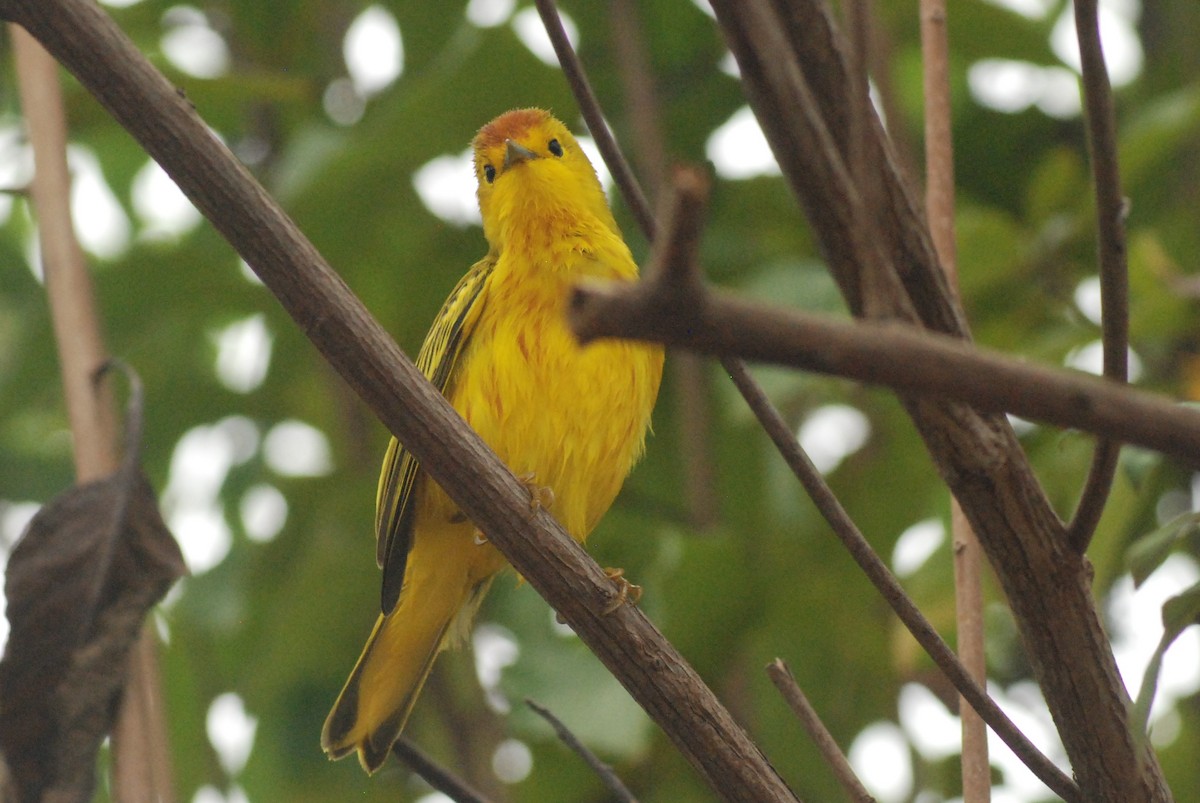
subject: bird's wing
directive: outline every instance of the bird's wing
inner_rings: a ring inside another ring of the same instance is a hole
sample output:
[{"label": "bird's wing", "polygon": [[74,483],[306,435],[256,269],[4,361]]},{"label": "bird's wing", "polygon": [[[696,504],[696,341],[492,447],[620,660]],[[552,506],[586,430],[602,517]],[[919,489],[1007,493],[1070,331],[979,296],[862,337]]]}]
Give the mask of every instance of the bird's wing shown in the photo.
[{"label": "bird's wing", "polygon": [[[410,549],[415,512],[415,497],[413,492],[420,474],[418,461],[393,437],[390,442],[382,466],[377,495],[376,526],[378,564],[383,570],[381,609],[386,615],[395,607],[403,582],[407,556]],[[446,396],[454,377],[454,370],[484,306],[488,281],[496,260],[490,255],[472,267],[451,292],[431,327],[416,361],[417,369]]]}]

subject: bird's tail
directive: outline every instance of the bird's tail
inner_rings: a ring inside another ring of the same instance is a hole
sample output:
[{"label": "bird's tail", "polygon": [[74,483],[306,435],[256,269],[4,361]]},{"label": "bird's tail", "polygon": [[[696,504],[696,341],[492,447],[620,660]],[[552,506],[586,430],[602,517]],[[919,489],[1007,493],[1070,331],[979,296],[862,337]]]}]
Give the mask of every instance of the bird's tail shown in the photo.
[{"label": "bird's tail", "polygon": [[372,773],[382,765],[404,726],[440,650],[462,629],[454,621],[460,616],[468,623],[490,583],[490,579],[472,586],[419,576],[408,578],[396,608],[390,614],[379,617],[362,653],[325,723],[321,737],[321,746],[331,759],[339,759],[357,750],[360,762],[368,773]]}]

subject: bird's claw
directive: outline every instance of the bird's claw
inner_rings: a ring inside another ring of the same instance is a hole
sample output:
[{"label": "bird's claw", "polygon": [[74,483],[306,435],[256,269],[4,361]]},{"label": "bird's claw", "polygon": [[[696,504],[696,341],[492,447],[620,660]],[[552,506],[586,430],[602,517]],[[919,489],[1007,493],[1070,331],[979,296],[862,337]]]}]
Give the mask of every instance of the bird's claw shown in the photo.
[{"label": "bird's claw", "polygon": [[535,473],[529,472],[518,477],[519,481],[524,485],[530,496],[530,509],[531,515],[535,515],[541,511],[550,509],[554,505],[555,497],[552,487],[537,484]]},{"label": "bird's claw", "polygon": [[616,588],[615,595],[602,611],[602,615],[609,615],[625,604],[636,606],[642,597],[643,590],[641,586],[632,583],[624,576],[624,568],[605,568],[605,573]]}]

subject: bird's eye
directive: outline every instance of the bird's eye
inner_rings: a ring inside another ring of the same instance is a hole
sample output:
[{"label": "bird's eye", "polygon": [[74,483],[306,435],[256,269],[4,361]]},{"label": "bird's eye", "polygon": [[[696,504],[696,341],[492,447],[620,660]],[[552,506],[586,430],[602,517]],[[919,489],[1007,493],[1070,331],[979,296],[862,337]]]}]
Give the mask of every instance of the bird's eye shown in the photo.
[{"label": "bird's eye", "polygon": [[485,179],[490,184],[494,182],[496,175],[496,169],[490,164],[486,164],[483,169]]},{"label": "bird's eye", "polygon": [[548,144],[549,151],[555,156],[560,157],[563,155],[563,148],[557,139],[551,139]]}]

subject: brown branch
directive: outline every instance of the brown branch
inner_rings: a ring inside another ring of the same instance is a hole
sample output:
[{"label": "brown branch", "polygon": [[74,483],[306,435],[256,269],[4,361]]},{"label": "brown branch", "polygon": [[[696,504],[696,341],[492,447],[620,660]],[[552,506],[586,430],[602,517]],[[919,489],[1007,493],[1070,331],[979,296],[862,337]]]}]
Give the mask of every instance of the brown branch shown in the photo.
[{"label": "brown branch", "polygon": [[857,803],[874,803],[875,799],[866,789],[856,775],[848,760],[797,683],[786,663],[778,658],[766,666],[767,674],[800,721],[848,797]]},{"label": "brown branch", "polygon": [[[24,29],[10,25],[22,107],[35,161],[35,175],[31,187],[50,309],[60,358],[62,380],[72,434],[77,483],[82,484],[111,475],[118,468],[117,425],[111,392],[107,386],[96,387],[91,378],[107,358],[90,275],[73,227],[69,206],[70,180],[66,158],[67,129],[56,62]],[[113,734],[113,790],[120,799],[172,801],[174,794],[154,631],[147,626],[132,650],[124,694]]]},{"label": "brown branch", "polygon": [[957,400],[981,411],[1008,412],[1022,417],[1118,438],[1177,458],[1189,466],[1200,468],[1200,412],[1162,397],[1076,371],[1029,364],[952,338],[893,323],[851,323],[826,315],[809,314],[743,300],[723,293],[688,294],[686,305],[672,295],[647,294],[641,289],[592,284],[576,288],[571,303],[571,323],[584,342],[607,336],[655,341],[718,356],[736,355],[752,361],[773,363],[889,387],[907,396]]},{"label": "brown branch", "polygon": [[403,736],[393,744],[391,752],[437,791],[443,793],[457,803],[489,803],[488,799],[460,778],[443,767],[406,737]]},{"label": "brown branch", "polygon": [[[1097,0],[1075,0],[1075,20],[1081,58],[1088,141],[1097,207],[1097,246],[1101,291],[1104,375],[1119,382],[1127,382],[1129,321],[1125,221],[1125,203],[1121,190],[1112,93],[1105,65],[1099,30]],[[1066,532],[1069,543],[1080,553],[1085,551],[1098,524],[1110,492],[1117,465],[1120,444],[1110,440],[1102,440],[1097,443],[1081,499]]]},{"label": "brown branch", "polygon": [[[1099,802],[1170,798],[1154,751],[1132,739],[1128,718],[1129,701],[1092,595],[1088,565],[1065,542],[1064,529],[1005,418],[945,399],[911,395],[901,398],[940,471],[968,517],[1007,597],[1038,680],[1085,798]],[[785,176],[803,206],[851,310],[862,310],[860,287],[881,288],[894,296],[891,318],[920,321],[930,329],[966,336],[966,323],[934,255],[927,229],[912,195],[895,166],[883,128],[875,118],[878,174],[886,204],[879,212],[880,243],[865,243],[853,227],[855,206],[863,201],[842,161],[837,108],[847,103],[842,37],[834,29],[824,0],[711,0],[720,26],[740,69],[743,87]],[[866,270],[882,272],[861,281],[850,281]],[[885,259],[876,259],[863,249],[879,248]],[[893,330],[875,330],[877,337]]]},{"label": "brown branch", "polygon": [[605,616],[616,590],[601,569],[546,511],[530,519],[527,492],[433,386],[428,383],[297,228],[220,141],[210,133],[189,102],[154,69],[106,14],[88,0],[0,0],[0,14],[30,30],[146,149],[249,264],[322,353],[455,502],[483,530],[524,578],[552,605],[668,735],[717,794],[728,800],[791,801],[795,796],[683,658],[639,610],[626,605]]},{"label": "brown branch", "polygon": [[[921,0],[920,11],[924,97],[926,172],[926,210],[930,231],[938,258],[952,288],[957,292],[958,286],[955,232],[955,188],[950,94],[946,0]],[[960,658],[978,684],[986,687],[986,666],[980,545],[957,500],[951,497],[951,506],[957,647]],[[987,803],[991,796],[991,776],[986,729],[983,721],[973,709],[960,705],[962,744],[961,772],[964,803]]]},{"label": "brown branch", "polygon": [[599,778],[615,799],[624,803],[637,803],[636,798],[625,785],[618,775],[607,764],[602,761],[577,738],[550,710],[531,699],[526,698],[525,703],[550,724],[560,741],[579,756]]},{"label": "brown branch", "polygon": [[853,521],[797,441],[791,429],[758,386],[753,383],[744,366],[740,365],[730,371],[731,377],[762,424],[766,432],[846,550],[912,635],[966,701],[1029,768],[1051,789],[1068,801],[1080,800],[1078,787],[1032,744],[974,679],[958,658],[920,611]]},{"label": "brown branch", "polygon": [[627,161],[623,156],[606,122],[579,58],[571,46],[553,0],[534,0],[565,75],[579,103],[580,110],[602,156],[639,226],[649,239],[653,240],[656,225],[651,208]]}]

